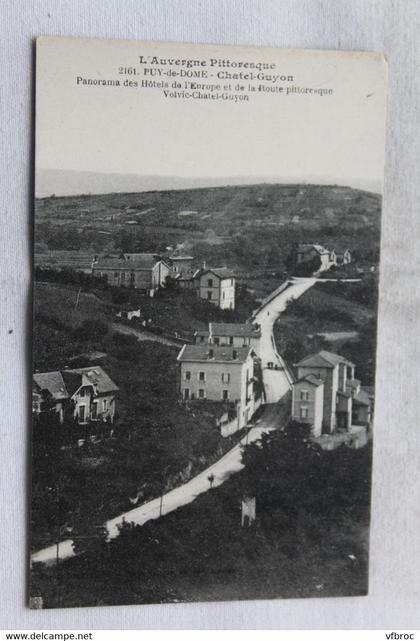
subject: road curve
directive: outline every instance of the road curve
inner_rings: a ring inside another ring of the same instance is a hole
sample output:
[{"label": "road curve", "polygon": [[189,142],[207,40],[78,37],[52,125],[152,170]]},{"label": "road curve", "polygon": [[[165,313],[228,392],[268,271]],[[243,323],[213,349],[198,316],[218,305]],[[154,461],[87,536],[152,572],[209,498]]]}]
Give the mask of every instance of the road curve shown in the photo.
[{"label": "road curve", "polygon": [[277,402],[291,389],[292,378],[287,366],[280,354],[278,354],[275,344],[273,332],[274,324],[280,315],[285,309],[288,302],[298,298],[318,281],[316,277],[300,278],[294,277],[289,282],[289,286],[257,311],[253,316],[253,321],[261,326],[261,337],[259,351],[259,356],[262,362],[263,380],[267,403],[273,403]]},{"label": "road curve", "polygon": [[[282,409],[280,404],[266,406],[262,417],[256,426],[251,428],[247,435],[243,437],[239,443],[226,453],[223,457],[186,483],[164,494],[161,507],[161,497],[157,498],[119,515],[105,523],[110,540],[119,535],[119,526],[124,522],[141,525],[152,519],[157,518],[194,501],[196,497],[210,489],[209,476],[214,475],[213,487],[219,486],[231,476],[241,470],[243,466],[241,459],[242,448],[245,444],[258,440],[263,433],[269,432],[277,428],[281,419]],[[55,563],[57,559],[57,544],[48,547],[33,553],[30,558],[32,563],[41,562],[49,565]],[[73,542],[70,538],[59,543],[58,557],[61,561],[74,556]]]}]

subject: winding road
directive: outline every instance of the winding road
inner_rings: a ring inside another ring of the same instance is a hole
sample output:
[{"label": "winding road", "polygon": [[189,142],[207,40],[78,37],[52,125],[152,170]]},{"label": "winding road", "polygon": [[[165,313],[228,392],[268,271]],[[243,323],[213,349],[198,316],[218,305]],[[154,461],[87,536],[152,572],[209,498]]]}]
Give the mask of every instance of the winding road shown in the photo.
[{"label": "winding road", "polygon": [[316,277],[300,278],[295,277],[290,280],[288,286],[276,296],[263,305],[253,316],[253,321],[261,326],[261,335],[259,353],[261,359],[263,372],[263,380],[267,403],[274,403],[279,401],[291,388],[293,380],[286,364],[276,350],[273,332],[274,323],[285,309],[288,302],[299,297],[317,282]]},{"label": "winding road", "polygon": [[[119,535],[119,526],[124,522],[141,525],[152,519],[158,518],[194,501],[196,497],[210,489],[209,476],[214,476],[212,487],[218,487],[232,475],[244,468],[241,459],[243,446],[260,438],[262,434],[277,429],[281,420],[283,411],[281,404],[266,405],[263,416],[241,441],[216,462],[186,483],[164,494],[161,501],[160,497],[152,500],[126,512],[104,523],[110,540]],[[73,542],[70,538],[60,542],[58,552],[56,543],[32,554],[31,563],[41,562],[49,565],[57,562],[57,555],[60,561],[74,557]]]},{"label": "winding road", "polygon": [[[212,486],[216,487],[243,468],[241,460],[242,448],[245,444],[258,440],[262,434],[277,429],[281,423],[283,407],[279,401],[291,390],[292,378],[286,364],[276,350],[273,333],[273,326],[278,317],[284,310],[288,302],[299,297],[317,282],[317,278],[311,278],[292,278],[286,287],[276,295],[268,299],[253,316],[253,321],[261,325],[261,337],[259,353],[262,363],[264,384],[267,403],[262,417],[248,432],[239,443],[216,462],[186,483],[164,494],[162,498],[153,499],[110,520],[105,523],[109,539],[115,538],[119,533],[119,526],[125,521],[141,525],[190,503],[199,495],[210,489],[209,476],[213,476]],[[74,556],[73,542],[70,538],[58,544],[54,544],[31,554],[31,563],[41,562],[47,564],[55,563],[57,559],[64,560]],[[171,342],[155,335],[147,336],[145,332],[134,332],[141,334],[140,340],[157,340],[167,343]],[[116,324],[115,328],[121,331],[127,326]],[[126,327],[126,333],[134,333],[132,328]]]}]

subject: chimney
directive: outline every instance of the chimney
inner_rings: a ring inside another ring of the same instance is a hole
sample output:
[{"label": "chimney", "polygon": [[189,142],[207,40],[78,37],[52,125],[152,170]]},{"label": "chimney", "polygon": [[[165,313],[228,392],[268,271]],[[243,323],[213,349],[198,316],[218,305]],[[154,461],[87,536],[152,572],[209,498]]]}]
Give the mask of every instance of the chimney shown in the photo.
[{"label": "chimney", "polygon": [[203,270],[207,269],[206,268],[206,260],[203,260]]}]

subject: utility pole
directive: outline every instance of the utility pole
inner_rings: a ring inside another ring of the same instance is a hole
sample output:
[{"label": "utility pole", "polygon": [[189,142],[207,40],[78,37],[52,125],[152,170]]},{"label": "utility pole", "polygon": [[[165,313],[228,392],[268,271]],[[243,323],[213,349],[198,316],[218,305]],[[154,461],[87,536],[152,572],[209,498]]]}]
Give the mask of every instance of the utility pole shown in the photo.
[{"label": "utility pole", "polygon": [[81,292],[81,286],[78,291],[75,305],[74,310],[76,310],[78,306]]}]

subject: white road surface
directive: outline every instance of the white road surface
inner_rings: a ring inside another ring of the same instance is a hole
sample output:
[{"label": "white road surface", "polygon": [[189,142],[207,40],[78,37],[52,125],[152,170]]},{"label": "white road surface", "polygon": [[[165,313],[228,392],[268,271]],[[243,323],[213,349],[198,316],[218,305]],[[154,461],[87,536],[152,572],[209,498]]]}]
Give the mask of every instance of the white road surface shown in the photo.
[{"label": "white road surface", "polygon": [[[149,520],[157,518],[193,501],[199,495],[209,490],[210,486],[208,476],[214,475],[213,487],[220,485],[230,476],[242,469],[241,456],[241,449],[244,444],[259,439],[264,432],[268,432],[278,427],[281,408],[277,403],[291,388],[292,380],[286,365],[274,346],[273,325],[290,300],[298,298],[318,280],[314,278],[292,278],[289,287],[281,292],[259,310],[253,320],[261,325],[260,357],[262,361],[264,384],[267,404],[265,412],[257,426],[253,427],[241,441],[218,461],[188,482],[170,491],[163,496],[162,505],[160,497],[118,516],[105,523],[110,539],[115,538],[119,532],[118,526],[124,521],[141,525]],[[56,563],[57,555],[57,545],[55,544],[31,554],[31,562]],[[74,556],[72,539],[59,542],[58,558],[64,560]],[[138,338],[157,340],[168,344],[172,342],[162,337],[150,336],[119,324],[118,330],[143,335]]]},{"label": "white road surface", "polygon": [[[210,487],[209,476],[214,475],[213,487],[219,486],[233,474],[241,470],[243,466],[241,461],[242,445],[259,439],[263,433],[270,432],[278,427],[282,410],[281,405],[267,405],[263,416],[255,427],[251,428],[247,435],[234,447],[215,463],[193,478],[188,482],[170,491],[163,496],[161,510],[161,499],[157,498],[118,516],[111,520],[107,521],[105,525],[108,531],[109,539],[115,538],[119,532],[118,526],[124,521],[141,525],[150,520],[155,519],[193,501],[199,495],[208,491]],[[57,545],[55,544],[32,554],[31,559],[32,563],[41,562],[48,565],[56,562],[57,556]],[[60,541],[58,553],[59,560],[64,560],[74,556],[72,539]]]},{"label": "white road surface", "polygon": [[289,287],[280,293],[257,312],[252,320],[261,326],[260,357],[262,362],[263,374],[263,379],[267,403],[273,403],[277,402],[291,389],[292,379],[284,361],[277,351],[275,345],[273,333],[274,324],[278,317],[285,309],[287,304],[290,300],[298,298],[318,281],[316,277],[300,278],[291,278]]}]

